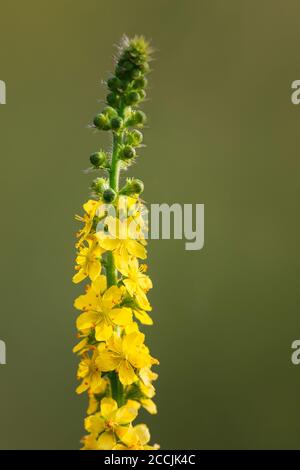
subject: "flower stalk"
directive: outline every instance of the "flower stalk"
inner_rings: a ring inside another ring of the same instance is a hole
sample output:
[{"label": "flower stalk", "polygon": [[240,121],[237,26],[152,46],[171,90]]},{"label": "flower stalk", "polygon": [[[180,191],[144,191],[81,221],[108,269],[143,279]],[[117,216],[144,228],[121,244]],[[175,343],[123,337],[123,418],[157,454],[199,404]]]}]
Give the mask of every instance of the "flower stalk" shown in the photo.
[{"label": "flower stalk", "polygon": [[145,335],[140,331],[141,325],[151,325],[153,321],[149,314],[152,309],[146,294],[153,287],[144,262],[147,256],[145,233],[147,225],[143,217],[145,208],[140,196],[144,188],[143,181],[129,177],[120,189],[120,176],[137,160],[143,137],[141,131],[146,121],[146,115],[139,108],[146,95],[147,75],[150,70],[151,49],[144,37],[123,38],[120,45],[114,73],[106,82],[109,91],[106,98],[107,107],[94,118],[93,126],[96,131],[111,131],[113,144],[111,154],[101,149],[90,156],[91,170],[105,174],[95,178],[91,184],[92,196],[83,206],[85,215],[76,217],[83,225],[77,235],[76,273],[72,279],[76,283],[87,281],[85,292],[75,300],[74,305],[81,312],[77,318],[76,324],[80,341],[73,349],[80,357],[77,377],[81,382],[76,390],[78,394],[87,392],[89,399],[85,428],[88,433],[82,440],[84,450],[126,450],[157,449],[157,445],[149,446],[150,434],[146,424],[133,424],[141,406],[154,415],[157,411],[153,398],[155,394],[153,382],[158,376],[152,370],[153,365],[158,364],[158,360],[152,357],[145,343]]}]

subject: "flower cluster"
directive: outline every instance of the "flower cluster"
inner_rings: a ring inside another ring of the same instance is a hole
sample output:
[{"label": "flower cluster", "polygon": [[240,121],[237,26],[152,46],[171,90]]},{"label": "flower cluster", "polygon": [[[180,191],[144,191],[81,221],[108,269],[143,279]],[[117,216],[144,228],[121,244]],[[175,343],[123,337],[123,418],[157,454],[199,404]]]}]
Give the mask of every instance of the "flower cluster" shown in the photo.
[{"label": "flower cluster", "polygon": [[150,436],[147,426],[143,424],[133,425],[140,407],[144,407],[149,413],[156,414],[156,406],[152,399],[156,393],[152,382],[158,377],[151,367],[158,363],[145,344],[145,336],[139,329],[139,324],[152,325],[151,306],[146,293],[153,287],[144,262],[147,256],[145,234],[147,224],[143,216],[145,208],[140,196],[143,190],[143,181],[128,177],[123,187],[119,188],[120,171],[127,169],[136,159],[143,140],[141,130],[146,121],[146,116],[137,106],[145,99],[147,82],[146,75],[149,71],[150,46],[141,36],[130,39],[124,37],[120,46],[114,75],[107,80],[108,92],[105,109],[96,116],[93,122],[94,129],[112,132],[113,142],[111,154],[101,149],[90,156],[92,170],[106,172],[108,177],[98,176],[91,184],[92,197],[83,205],[84,215],[76,217],[82,224],[78,234],[74,283],[87,281],[85,292],[76,299],[74,305],[80,312],[76,324],[80,341],[74,348],[80,359],[77,375],[80,382],[76,390],[78,394],[87,392],[89,399],[85,428],[88,434],[83,438],[83,449],[92,450],[154,449],[158,446],[149,446]]}]

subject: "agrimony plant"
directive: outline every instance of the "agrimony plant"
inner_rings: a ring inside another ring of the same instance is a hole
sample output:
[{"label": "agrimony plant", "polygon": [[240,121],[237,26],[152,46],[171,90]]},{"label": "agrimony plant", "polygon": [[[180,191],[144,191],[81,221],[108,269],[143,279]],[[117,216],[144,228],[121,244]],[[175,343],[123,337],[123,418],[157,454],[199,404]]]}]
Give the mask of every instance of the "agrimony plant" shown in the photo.
[{"label": "agrimony plant", "polygon": [[158,376],[150,368],[159,361],[152,357],[145,343],[145,337],[139,328],[139,324],[152,325],[150,314],[151,308],[146,292],[152,287],[152,282],[146,273],[147,267],[144,261],[147,257],[145,236],[146,224],[143,214],[145,207],[140,197],[144,187],[140,179],[128,178],[120,188],[120,174],[134,163],[142,146],[143,136],[141,131],[146,121],[146,115],[138,108],[145,98],[151,51],[149,44],[143,37],[128,38],[124,36],[119,47],[114,74],[107,81],[108,92],[104,109],[93,119],[94,130],[112,132],[112,151],[108,152],[101,149],[91,155],[90,160],[93,170],[101,174],[91,184],[92,197],[83,205],[84,215],[75,217],[83,224],[78,233],[76,265],[76,273],[73,278],[74,283],[87,281],[85,292],[74,301],[75,308],[81,311],[76,322],[80,341],[73,350],[81,357],[77,374],[80,383],[76,390],[78,394],[87,392],[89,399],[85,428],[88,434],[83,437],[83,449],[89,450],[130,449],[153,449],[158,447],[149,445],[150,435],[146,424],[134,424],[139,408],[143,407],[152,414],[156,413],[156,407],[152,399],[155,394],[153,382]]}]

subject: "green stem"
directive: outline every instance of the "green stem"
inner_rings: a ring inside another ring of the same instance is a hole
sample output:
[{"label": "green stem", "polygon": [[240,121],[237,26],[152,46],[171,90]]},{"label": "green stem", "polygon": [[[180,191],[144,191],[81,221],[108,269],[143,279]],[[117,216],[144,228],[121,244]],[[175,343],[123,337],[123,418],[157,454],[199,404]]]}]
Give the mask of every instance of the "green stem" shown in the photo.
[{"label": "green stem", "polygon": [[110,186],[114,191],[118,191],[119,187],[119,183],[120,163],[118,157],[119,143],[120,145],[122,136],[118,134],[114,133],[113,138],[113,150],[111,163],[110,176]]},{"label": "green stem", "polygon": [[117,402],[118,406],[119,407],[120,407],[125,404],[124,403],[124,398],[123,387],[118,377],[118,374],[114,371],[110,373],[110,380],[111,386],[112,398]]},{"label": "green stem", "polygon": [[108,251],[106,257],[107,255],[106,262],[106,269],[107,281],[108,287],[110,287],[117,284],[118,280],[113,253],[110,251]]},{"label": "green stem", "polygon": [[[118,158],[118,154],[119,146],[122,136],[114,132],[113,137],[113,148],[111,164],[110,173],[110,179],[109,177],[110,186],[114,191],[118,191],[119,184],[120,164]],[[110,287],[117,284],[118,279],[113,253],[108,251],[107,255],[106,266],[106,271],[107,277],[108,287]]]},{"label": "green stem", "polygon": [[[119,150],[119,146],[122,141],[123,137],[122,133],[113,133],[113,149],[111,162],[110,175],[109,182],[112,189],[117,192],[119,188],[120,162],[118,158]],[[114,371],[110,374],[110,378],[112,398],[116,401],[119,407],[124,404],[124,393],[122,384],[119,379],[118,374]],[[108,287],[110,287],[117,284],[118,280],[118,274],[116,269],[114,257],[113,253],[110,250],[107,254],[106,265],[106,271]]]}]

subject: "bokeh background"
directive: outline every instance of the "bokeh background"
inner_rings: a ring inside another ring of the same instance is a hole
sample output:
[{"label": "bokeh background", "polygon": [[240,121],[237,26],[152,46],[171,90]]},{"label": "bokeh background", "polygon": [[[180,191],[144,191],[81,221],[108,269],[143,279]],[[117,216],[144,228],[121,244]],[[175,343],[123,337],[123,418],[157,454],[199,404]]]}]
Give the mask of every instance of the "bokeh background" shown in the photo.
[{"label": "bokeh background", "polygon": [[0,106],[1,280],[0,338],[7,343],[7,365],[0,367],[0,449],[77,449],[82,432],[87,398],[75,396],[77,358],[71,352],[75,339],[73,300],[81,288],[73,287],[74,234],[78,227],[73,218],[87,197],[91,177],[81,171],[88,166],[88,155],[108,143],[106,135],[94,134],[86,127],[99,109],[105,92],[100,82],[112,68],[114,47],[123,33],[145,35],[152,40],[156,50],[148,102],[144,106],[151,126],[145,132],[146,147],[131,173],[145,180],[144,198],[150,203],[205,203],[205,248],[199,252],[185,251],[183,241],[152,241],[149,245],[150,272],[155,284],[151,297],[154,307],[155,326],[146,330],[153,354],[161,359],[157,389],[158,417],[142,416],[150,424],[153,440],[166,449],[300,449],[300,368],[291,364],[291,342],[300,337],[299,242],[299,173],[300,169],[299,144],[300,108],[291,104],[291,82],[300,78],[299,43],[300,3],[296,0],[126,0],[88,0],[16,1],[0,0],[0,78],[7,83],[7,105]]}]

